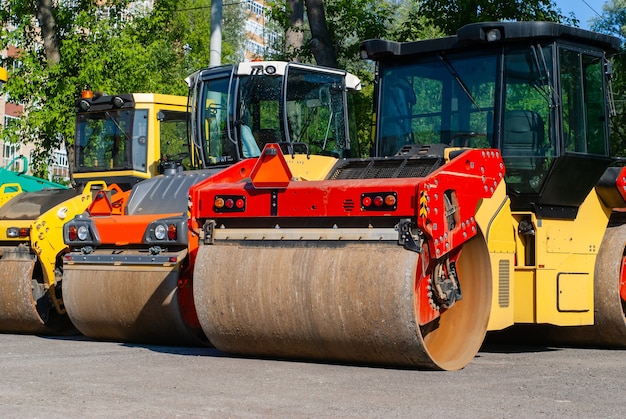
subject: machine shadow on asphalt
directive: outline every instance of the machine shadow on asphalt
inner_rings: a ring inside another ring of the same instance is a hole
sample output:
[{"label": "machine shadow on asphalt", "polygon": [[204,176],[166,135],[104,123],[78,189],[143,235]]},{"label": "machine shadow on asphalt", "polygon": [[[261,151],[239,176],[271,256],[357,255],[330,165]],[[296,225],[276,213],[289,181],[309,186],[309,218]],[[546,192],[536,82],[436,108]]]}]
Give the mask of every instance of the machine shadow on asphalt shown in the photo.
[{"label": "machine shadow on asphalt", "polygon": [[[345,365],[345,363],[337,362],[319,361],[303,359],[280,359],[268,357],[252,357],[225,353],[213,347],[198,347],[174,346],[147,344],[140,344],[109,342],[121,347],[134,348],[144,348],[157,353],[177,355],[200,356],[204,356],[214,358],[224,358],[258,360],[277,360],[287,362],[292,362],[312,364],[335,365]],[[476,358],[481,358],[481,353],[498,354],[518,354],[543,353],[561,351],[563,348],[538,345],[514,345],[499,343],[488,337],[476,356]],[[82,335],[62,336],[52,336],[38,335],[39,338],[56,341],[99,342],[103,342]],[[351,363],[347,365],[355,367],[363,367],[367,368],[400,370],[405,369],[412,370],[412,368],[393,367],[381,365]]]},{"label": "machine shadow on asphalt", "polygon": [[496,343],[491,342],[487,341],[480,349],[476,357],[480,357],[480,353],[496,353],[511,354],[532,353],[536,353],[553,352],[562,350],[561,348],[549,347],[544,346],[524,345],[521,346]]},{"label": "machine shadow on asphalt", "polygon": [[145,344],[140,344],[120,343],[120,347],[137,348],[144,348],[154,352],[166,354],[179,355],[204,356],[215,358],[219,358],[223,357],[227,358],[232,357],[212,347],[194,347],[172,346]]},{"label": "machine shadow on asphalt", "polygon": [[88,342],[92,342],[96,343],[101,342],[105,342],[113,344],[120,347],[131,348],[144,348],[154,352],[166,354],[181,355],[204,356],[215,358],[218,357],[233,357],[231,356],[211,347],[201,347],[173,346],[149,344],[135,344],[98,340],[81,335],[63,336],[56,336],[36,335],[40,338],[53,341],[65,341]]}]

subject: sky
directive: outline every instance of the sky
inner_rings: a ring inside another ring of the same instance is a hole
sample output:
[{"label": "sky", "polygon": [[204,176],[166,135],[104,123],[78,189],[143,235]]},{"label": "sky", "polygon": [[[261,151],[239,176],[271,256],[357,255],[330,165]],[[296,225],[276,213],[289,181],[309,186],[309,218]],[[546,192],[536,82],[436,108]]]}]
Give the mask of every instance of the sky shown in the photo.
[{"label": "sky", "polygon": [[576,18],[580,21],[579,26],[584,29],[589,29],[589,20],[593,17],[597,17],[596,13],[593,10],[600,14],[602,13],[602,6],[605,4],[606,0],[555,0],[556,5],[561,9],[563,15],[569,16],[570,12],[573,12]]}]

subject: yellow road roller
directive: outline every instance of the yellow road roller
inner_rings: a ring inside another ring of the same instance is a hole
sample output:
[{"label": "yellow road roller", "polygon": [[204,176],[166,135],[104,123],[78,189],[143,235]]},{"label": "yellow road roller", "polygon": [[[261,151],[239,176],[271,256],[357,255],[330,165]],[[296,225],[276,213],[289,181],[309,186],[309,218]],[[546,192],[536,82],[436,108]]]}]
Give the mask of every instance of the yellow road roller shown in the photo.
[{"label": "yellow road roller", "polygon": [[[200,244],[194,270],[194,297],[200,323],[208,339],[219,349],[236,354],[448,370],[463,368],[477,353],[488,331],[503,331],[526,340],[538,336],[559,343],[626,346],[626,331],[623,272],[626,230],[619,208],[624,208],[624,174],[609,154],[609,121],[614,112],[610,86],[612,70],[610,58],[621,48],[617,38],[549,22],[483,22],[462,27],[451,37],[403,43],[372,39],[361,44],[361,56],[376,63],[374,158],[340,160],[323,181],[294,180],[280,150],[268,147],[246,178],[238,182],[196,184],[190,192],[192,226],[200,232]],[[239,204],[227,208],[220,204],[227,199]]]},{"label": "yellow road roller", "polygon": [[97,194],[108,195],[115,206],[112,211],[122,213],[125,190],[141,180],[158,174],[158,167],[185,164],[169,156],[177,156],[180,149],[186,147],[187,101],[185,97],[149,94],[95,95],[87,89],[76,103],[76,115],[74,177],[76,188],[38,186],[37,190],[29,190],[24,182],[22,190],[0,207],[0,331],[24,333],[77,333],[67,317],[62,295],[63,255],[68,249],[63,240],[62,228],[64,223],[84,212]]}]

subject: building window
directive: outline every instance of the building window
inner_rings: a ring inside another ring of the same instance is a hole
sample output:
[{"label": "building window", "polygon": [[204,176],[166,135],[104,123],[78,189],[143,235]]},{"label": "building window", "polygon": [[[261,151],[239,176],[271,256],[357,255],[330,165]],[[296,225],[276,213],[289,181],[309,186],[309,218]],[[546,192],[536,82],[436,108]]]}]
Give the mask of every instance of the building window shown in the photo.
[{"label": "building window", "polygon": [[262,45],[253,41],[248,40],[245,42],[246,48],[246,50],[257,56],[262,57],[264,57],[263,56],[265,52],[265,47]]},{"label": "building window", "polygon": [[67,154],[65,150],[54,150],[50,167],[50,172],[53,176],[53,179],[58,180],[63,179],[69,177],[69,168]]},{"label": "building window", "polygon": [[[4,118],[3,126],[6,127],[8,127],[17,122],[18,118],[13,116],[5,115]],[[9,99],[7,94],[7,101]]]},{"label": "building window", "polygon": [[17,156],[18,156],[19,146],[16,144],[7,143],[5,142],[2,148],[2,166],[8,169],[12,169],[7,165]]},{"label": "building window", "polygon": [[266,19],[266,7],[259,3],[255,1],[251,0],[246,0],[246,9],[250,11],[251,13],[256,15],[258,17],[262,16]]}]

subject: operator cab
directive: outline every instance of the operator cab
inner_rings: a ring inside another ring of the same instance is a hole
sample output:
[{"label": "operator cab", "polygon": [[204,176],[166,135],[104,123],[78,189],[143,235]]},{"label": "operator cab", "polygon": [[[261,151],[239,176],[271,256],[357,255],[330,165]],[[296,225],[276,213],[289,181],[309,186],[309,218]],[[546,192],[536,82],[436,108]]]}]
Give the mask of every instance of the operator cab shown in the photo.
[{"label": "operator cab", "polygon": [[354,119],[349,117],[348,112],[352,92],[360,89],[360,81],[354,76],[344,71],[295,63],[270,61],[266,62],[248,62],[200,70],[189,77],[191,112],[191,136],[196,141],[199,158],[209,166],[229,164],[243,158],[258,157],[266,143],[280,143],[285,153],[309,153],[345,157],[358,156],[358,142],[350,140],[356,137]]},{"label": "operator cab", "polygon": [[190,147],[187,137],[187,104],[186,97],[155,94],[94,95],[89,91],[84,91],[84,96],[76,102],[76,120],[74,148],[74,180],[78,186],[84,186],[88,181],[101,179],[127,190],[140,181],[157,175],[163,172],[165,167],[196,168],[191,156]]},{"label": "operator cab", "polygon": [[506,167],[506,181],[513,210],[531,210],[544,217],[571,218],[611,162],[609,154],[609,119],[613,111],[610,84],[611,67],[608,57],[618,51],[620,44],[616,38],[548,22],[499,22],[469,24],[458,30],[457,35],[445,38],[405,43],[376,40],[365,41],[361,46],[361,56],[376,61],[379,80],[375,109],[377,117],[375,156],[392,156],[409,145],[442,144],[453,147],[500,148]]}]

